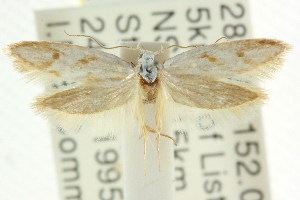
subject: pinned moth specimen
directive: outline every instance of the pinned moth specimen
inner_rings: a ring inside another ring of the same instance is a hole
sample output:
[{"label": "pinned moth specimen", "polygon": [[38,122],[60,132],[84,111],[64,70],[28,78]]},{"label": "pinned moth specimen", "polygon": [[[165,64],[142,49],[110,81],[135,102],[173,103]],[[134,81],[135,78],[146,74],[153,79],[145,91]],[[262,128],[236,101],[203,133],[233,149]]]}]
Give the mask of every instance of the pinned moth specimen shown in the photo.
[{"label": "pinned moth specimen", "polygon": [[[186,106],[209,110],[230,109],[255,104],[267,97],[262,90],[252,88],[241,84],[227,82],[228,78],[248,75],[254,78],[267,78],[281,65],[285,52],[289,49],[289,45],[281,41],[272,39],[247,39],[213,44],[205,46],[197,46],[183,53],[177,55],[160,64],[155,57],[166,49],[154,52],[138,48],[140,54],[138,58],[138,64],[134,66],[118,57],[108,53],[95,49],[69,44],[50,42],[22,42],[9,45],[8,50],[10,55],[15,58],[15,66],[21,73],[28,73],[34,77],[67,79],[69,84],[74,83],[73,87],[53,93],[37,99],[34,105],[40,112],[55,111],[77,115],[86,115],[100,113],[120,106],[131,101],[137,106],[137,113],[141,128],[141,133],[144,139],[146,150],[146,132],[153,132],[157,134],[158,140],[158,151],[160,135],[173,139],[169,136],[161,133],[163,107],[162,102],[167,95],[169,100]],[[146,124],[143,114],[142,105],[148,103],[156,103],[156,128],[152,128]]]}]

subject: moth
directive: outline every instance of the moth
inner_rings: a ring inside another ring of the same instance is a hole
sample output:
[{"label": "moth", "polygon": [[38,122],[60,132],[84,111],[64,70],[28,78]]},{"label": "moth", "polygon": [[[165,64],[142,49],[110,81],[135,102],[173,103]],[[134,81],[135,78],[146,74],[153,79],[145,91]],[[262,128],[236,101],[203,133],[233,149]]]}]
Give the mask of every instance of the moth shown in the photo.
[{"label": "moth", "polygon": [[[137,107],[139,121],[146,148],[146,132],[153,132],[157,134],[158,140],[162,136],[174,139],[168,135],[161,133],[163,108],[162,102],[166,97],[170,101],[190,107],[211,110],[215,110],[237,108],[258,103],[267,97],[262,90],[242,84],[237,81],[233,83],[228,80],[245,75],[254,78],[268,78],[282,63],[285,52],[290,48],[288,44],[278,40],[270,39],[247,39],[213,44],[205,46],[197,46],[185,52],[159,63],[156,58],[166,48],[155,52],[138,48],[140,54],[137,59],[137,65],[133,65],[116,56],[97,49],[62,43],[48,42],[33,42],[27,41],[8,45],[8,52],[14,59],[14,63],[17,70],[34,78],[51,79],[61,79],[71,86],[46,95],[37,99],[34,105],[36,109],[42,112],[56,111],[74,115],[86,115],[100,113],[123,105],[131,101],[135,103]],[[146,124],[143,114],[143,104],[156,103],[156,128],[152,128]]]}]

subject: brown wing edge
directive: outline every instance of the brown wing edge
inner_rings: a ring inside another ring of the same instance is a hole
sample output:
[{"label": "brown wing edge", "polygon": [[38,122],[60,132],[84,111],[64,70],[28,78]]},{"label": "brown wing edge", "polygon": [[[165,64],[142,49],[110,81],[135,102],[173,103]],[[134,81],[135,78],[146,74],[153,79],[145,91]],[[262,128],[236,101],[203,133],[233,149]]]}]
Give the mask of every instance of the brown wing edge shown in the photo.
[{"label": "brown wing edge", "polygon": [[[67,44],[54,42],[40,41],[21,41],[23,42],[14,43],[9,45],[4,49],[7,55],[12,57],[14,58],[13,63],[14,61],[14,66],[17,71],[24,73],[29,72],[33,70],[39,70],[39,68],[35,66],[35,64],[30,62],[20,55],[14,52],[16,49],[20,47],[33,46],[36,44],[39,44],[41,48],[42,47],[45,46],[43,47],[49,48],[49,46],[48,44],[54,43],[62,45],[73,45],[71,44]],[[48,66],[52,64],[50,61],[45,61],[45,66]],[[79,45],[75,45],[73,46],[77,46]]]},{"label": "brown wing edge", "polygon": [[282,67],[285,60],[285,56],[288,52],[292,50],[292,46],[291,45],[280,40],[274,39],[249,39],[252,40],[259,40],[258,43],[264,45],[278,45],[281,49],[282,50],[278,52],[278,54],[274,56],[270,59],[263,63],[261,63],[255,67],[245,71],[244,71],[236,76],[245,74],[252,77],[253,78],[257,77],[259,79],[257,80],[263,79],[272,78],[276,71],[280,69]]}]

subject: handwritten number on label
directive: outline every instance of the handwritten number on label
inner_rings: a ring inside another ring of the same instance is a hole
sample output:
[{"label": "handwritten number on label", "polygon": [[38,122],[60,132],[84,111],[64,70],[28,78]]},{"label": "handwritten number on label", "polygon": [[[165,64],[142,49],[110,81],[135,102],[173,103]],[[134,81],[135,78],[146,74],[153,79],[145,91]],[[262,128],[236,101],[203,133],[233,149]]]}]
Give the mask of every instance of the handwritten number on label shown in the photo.
[{"label": "handwritten number on label", "polygon": [[258,142],[247,142],[243,143],[241,142],[237,142],[235,146],[235,150],[237,154],[238,155],[243,157],[247,156],[252,153],[259,154],[259,146]]},{"label": "handwritten number on label", "polygon": [[121,176],[120,171],[113,167],[111,167],[106,170],[104,170],[104,172],[101,170],[98,171],[98,179],[103,183],[108,183],[115,182],[119,180]]},{"label": "handwritten number on label", "polygon": [[256,160],[252,159],[251,161],[246,164],[245,162],[239,161],[236,163],[237,171],[237,175],[240,176],[242,175],[242,171],[248,172],[246,173],[253,176],[258,175],[261,170],[260,163]]},{"label": "handwritten number on label", "polygon": [[123,199],[123,194],[122,189],[118,188],[112,188],[108,190],[106,190],[102,188],[99,193],[99,199],[102,200],[108,200]]},{"label": "handwritten number on label", "polygon": [[256,189],[248,189],[244,191],[243,191],[240,196],[240,200],[262,200],[264,199],[264,195],[263,194],[260,190]]},{"label": "handwritten number on label", "polygon": [[[242,4],[237,3],[236,5],[235,3],[235,7],[230,7],[227,5],[221,5],[221,16],[222,20],[230,20],[231,22],[231,18],[233,18],[237,20],[243,18],[245,14],[245,10]],[[247,29],[245,25],[240,23],[239,24],[235,24],[229,23],[230,24],[226,24],[223,28],[223,35],[229,38],[233,38],[238,37],[240,38],[246,36],[247,32]]]},{"label": "handwritten number on label", "polygon": [[243,5],[242,5],[238,3],[237,3],[235,8],[234,9],[234,10],[228,6],[226,5],[221,5],[221,17],[224,21],[225,17],[226,13],[227,13],[232,17],[236,19],[242,18],[243,17],[245,13],[245,9],[244,9]]},{"label": "handwritten number on label", "polygon": [[85,18],[81,18],[80,20],[80,24],[81,32],[84,33],[91,31],[95,32],[99,32],[103,31],[105,27],[105,23],[104,23],[103,19],[102,19],[99,17],[95,17],[95,20],[92,22]]},{"label": "handwritten number on label", "polygon": [[110,164],[114,163],[118,160],[118,156],[117,152],[113,149],[109,149],[104,152],[103,156],[101,156],[101,152],[99,150],[96,154],[96,161],[100,164],[104,165],[105,164]]},{"label": "handwritten number on label", "polygon": [[205,8],[198,8],[197,11],[197,15],[192,13],[192,9],[190,8],[189,8],[186,13],[186,17],[188,20],[189,21],[193,23],[198,23],[196,22],[202,21],[204,15],[205,17],[206,15],[206,19],[209,20],[210,20],[210,13],[209,9]]},{"label": "handwritten number on label", "polygon": [[228,25],[224,26],[223,31],[224,36],[229,37],[227,38],[241,37],[245,36],[247,32],[247,30],[245,26],[246,25],[240,24],[234,25],[230,24],[226,24]]},{"label": "handwritten number on label", "polygon": [[[99,163],[101,167],[98,171],[97,173],[97,177],[100,182],[104,184],[108,184],[117,183],[121,178],[121,174],[120,170],[116,166],[117,163],[119,158],[118,153],[115,149],[106,149],[103,154],[99,149],[96,154],[96,159],[97,163]],[[110,200],[123,199],[123,192],[121,188],[115,187],[111,185],[108,186],[110,187],[102,187],[99,192],[99,199],[102,200]]]},{"label": "handwritten number on label", "polygon": [[253,123],[252,125],[250,122],[249,127],[248,129],[238,130],[234,131],[235,134],[244,134],[255,133],[256,131],[256,130],[253,125]]}]

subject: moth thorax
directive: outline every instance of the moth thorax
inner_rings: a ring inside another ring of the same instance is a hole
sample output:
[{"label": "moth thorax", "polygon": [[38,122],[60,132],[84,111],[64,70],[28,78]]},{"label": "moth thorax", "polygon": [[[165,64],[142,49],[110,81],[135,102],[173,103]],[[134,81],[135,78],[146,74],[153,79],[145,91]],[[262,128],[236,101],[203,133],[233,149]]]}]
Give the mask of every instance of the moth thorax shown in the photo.
[{"label": "moth thorax", "polygon": [[141,77],[148,83],[154,83],[157,78],[158,69],[157,68],[159,64],[155,59],[155,57],[154,52],[149,51],[145,51],[144,53],[139,56],[138,61],[137,70]]}]

